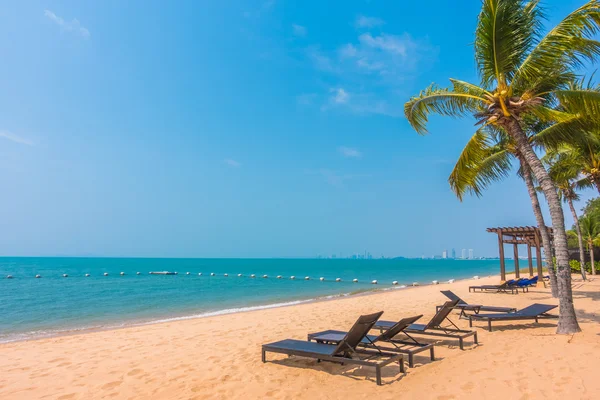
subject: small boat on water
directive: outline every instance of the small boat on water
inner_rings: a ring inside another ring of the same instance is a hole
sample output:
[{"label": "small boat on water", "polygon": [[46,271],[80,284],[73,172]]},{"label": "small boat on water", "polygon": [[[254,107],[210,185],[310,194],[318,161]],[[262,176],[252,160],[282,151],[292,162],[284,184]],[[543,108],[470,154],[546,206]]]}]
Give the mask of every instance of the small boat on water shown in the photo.
[{"label": "small boat on water", "polygon": [[154,275],[174,275],[178,274],[176,272],[166,271],[152,271],[148,273]]}]

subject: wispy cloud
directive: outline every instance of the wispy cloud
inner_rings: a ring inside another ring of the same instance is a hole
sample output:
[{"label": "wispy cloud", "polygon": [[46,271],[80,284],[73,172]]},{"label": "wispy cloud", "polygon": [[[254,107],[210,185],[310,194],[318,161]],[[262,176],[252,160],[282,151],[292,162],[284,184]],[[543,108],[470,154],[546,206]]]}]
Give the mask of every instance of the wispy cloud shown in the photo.
[{"label": "wispy cloud", "polygon": [[312,62],[315,68],[322,71],[329,72],[339,72],[338,67],[334,63],[333,59],[327,55],[322,52],[318,47],[312,46],[307,49],[307,54],[309,58]]},{"label": "wispy cloud", "polygon": [[[408,84],[434,61],[437,56],[437,48],[431,45],[427,38],[415,38],[408,33],[394,34],[378,30],[365,32],[365,28],[380,27],[384,25],[384,21],[378,18],[359,15],[354,22],[356,26],[362,28],[352,40],[342,43],[334,49],[323,47],[316,43],[304,48],[306,58],[312,65],[316,72],[330,74],[323,81],[327,80],[329,88],[310,100],[315,103],[320,99],[322,111],[337,109],[363,115],[376,114],[397,117],[402,115],[403,102],[409,94]],[[308,103],[307,99],[298,97],[298,101]]]},{"label": "wispy cloud", "polygon": [[35,144],[34,142],[28,139],[22,137],[10,132],[6,131],[0,130],[0,138],[3,138],[11,141],[17,143],[30,146],[34,146]]},{"label": "wispy cloud", "polygon": [[71,21],[65,21],[62,17],[58,16],[53,12],[49,10],[45,10],[44,13],[45,16],[59,26],[62,30],[76,34],[86,39],[90,38],[90,33],[88,29],[81,25],[81,24],[76,18]]},{"label": "wispy cloud", "polygon": [[342,88],[338,88],[334,89],[330,89],[330,90],[333,94],[331,98],[331,101],[337,104],[344,104],[348,102],[350,97],[350,95]]},{"label": "wispy cloud", "polygon": [[231,167],[237,168],[241,166],[241,163],[233,159],[224,159],[224,163]]},{"label": "wispy cloud", "polygon": [[383,34],[374,37],[370,33],[366,33],[359,36],[359,41],[369,47],[405,57],[407,56],[407,48],[416,46],[408,34],[402,36]]},{"label": "wispy cloud", "polygon": [[293,34],[298,37],[305,37],[307,33],[307,31],[306,27],[296,24],[292,24],[292,26]]},{"label": "wispy cloud", "polygon": [[350,158],[360,158],[362,157],[362,153],[358,150],[357,149],[344,146],[340,146],[339,148],[338,146],[338,151],[344,156]]},{"label": "wispy cloud", "polygon": [[374,17],[370,17],[362,15],[359,15],[356,20],[354,25],[358,28],[371,28],[384,25],[386,23],[382,19]]}]

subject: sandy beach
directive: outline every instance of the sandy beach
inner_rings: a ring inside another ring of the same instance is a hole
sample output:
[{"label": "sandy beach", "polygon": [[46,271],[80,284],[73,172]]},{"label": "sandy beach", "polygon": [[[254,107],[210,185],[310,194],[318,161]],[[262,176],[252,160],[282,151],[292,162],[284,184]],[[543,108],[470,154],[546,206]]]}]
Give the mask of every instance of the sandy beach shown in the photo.
[{"label": "sandy beach", "polygon": [[[434,314],[435,306],[446,301],[440,290],[451,289],[470,303],[522,308],[534,302],[557,304],[546,288],[533,288],[527,293],[518,295],[469,293],[467,287],[472,284],[496,283],[498,277],[389,291],[373,294],[264,310],[28,341],[0,345],[0,398],[5,399],[263,399],[329,399],[402,396],[408,398],[443,399],[476,399],[483,398],[540,399],[545,398],[594,399],[600,397],[600,382],[594,378],[600,357],[600,278],[585,283],[574,275],[575,305],[583,332],[572,336],[555,336],[556,321],[546,320],[537,325],[528,323],[502,323],[490,334],[478,323],[479,346],[468,342],[463,352],[453,341],[438,342],[435,361],[417,355],[415,367],[400,375],[396,366],[383,368],[383,386],[376,386],[373,371],[292,357],[269,355],[270,362],[262,364],[260,354],[261,344],[286,338],[305,339],[307,333],[331,328],[348,329],[359,314],[385,310],[383,319],[392,320],[423,313],[422,323]],[[469,322],[452,315],[453,321],[466,329]]]}]

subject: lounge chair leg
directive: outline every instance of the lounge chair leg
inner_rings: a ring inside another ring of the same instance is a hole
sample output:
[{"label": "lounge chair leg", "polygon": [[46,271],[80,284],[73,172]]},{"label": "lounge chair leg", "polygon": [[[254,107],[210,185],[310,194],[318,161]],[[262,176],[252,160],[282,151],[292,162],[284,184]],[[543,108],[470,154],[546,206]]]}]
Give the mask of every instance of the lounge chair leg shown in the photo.
[{"label": "lounge chair leg", "polygon": [[414,367],[414,356],[413,354],[409,354],[409,367],[412,368]]},{"label": "lounge chair leg", "polygon": [[490,320],[488,320],[488,329],[490,333],[492,330],[492,321]]},{"label": "lounge chair leg", "polygon": [[377,385],[381,385],[381,370],[379,366],[376,366],[376,377]]},{"label": "lounge chair leg", "polygon": [[469,327],[472,327],[472,319],[473,318],[469,317]]},{"label": "lounge chair leg", "polygon": [[404,360],[402,357],[399,361],[400,372],[403,373],[405,372]]},{"label": "lounge chair leg", "polygon": [[478,344],[478,340],[477,333],[476,331],[474,334],[474,343],[477,344]]},{"label": "lounge chair leg", "polygon": [[463,339],[461,338],[459,338],[459,346],[461,350],[464,350],[463,341]]},{"label": "lounge chair leg", "polygon": [[431,361],[435,361],[434,348],[435,347],[431,347],[430,351],[430,355]]},{"label": "lounge chair leg", "polygon": [[265,363],[266,361],[266,353],[263,349],[262,354],[262,362]]}]

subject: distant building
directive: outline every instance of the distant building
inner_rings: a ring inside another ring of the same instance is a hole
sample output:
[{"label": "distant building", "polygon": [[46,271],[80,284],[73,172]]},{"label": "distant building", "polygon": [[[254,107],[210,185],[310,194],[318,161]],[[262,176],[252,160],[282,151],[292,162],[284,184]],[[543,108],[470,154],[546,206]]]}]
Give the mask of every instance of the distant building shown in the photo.
[{"label": "distant building", "polygon": [[452,248],[451,254],[451,258],[454,259],[456,258],[456,252],[454,248]]},{"label": "distant building", "polygon": [[442,259],[446,259],[448,258],[448,254],[447,250],[443,250],[442,255]]},{"label": "distant building", "polygon": [[467,254],[466,249],[462,249],[461,255],[461,259],[465,259],[467,258]]},{"label": "distant building", "polygon": [[469,249],[469,259],[474,259],[474,251],[473,249]]}]

